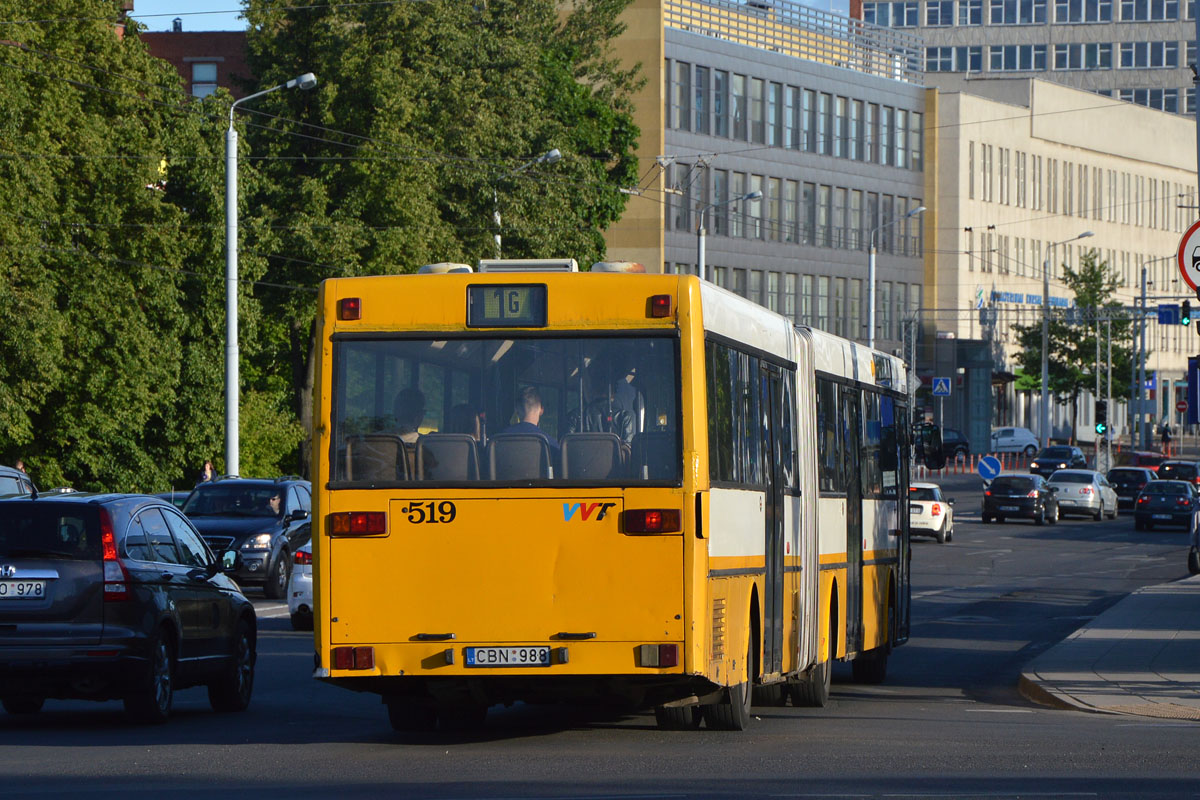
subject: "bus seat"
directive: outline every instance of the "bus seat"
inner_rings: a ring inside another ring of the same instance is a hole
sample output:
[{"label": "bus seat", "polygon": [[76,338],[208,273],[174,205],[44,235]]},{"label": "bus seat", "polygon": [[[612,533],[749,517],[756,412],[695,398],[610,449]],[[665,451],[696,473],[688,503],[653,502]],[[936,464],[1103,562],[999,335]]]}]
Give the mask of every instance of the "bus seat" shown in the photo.
[{"label": "bus seat", "polygon": [[599,479],[616,478],[622,476],[625,459],[621,439],[616,433],[594,432],[581,432],[565,435],[561,443],[562,475],[563,479]]},{"label": "bus seat", "polygon": [[362,434],[347,437],[346,454],[346,479],[354,481],[396,481],[409,480],[408,460],[405,454],[405,446],[399,435],[389,434]]},{"label": "bus seat", "polygon": [[671,431],[653,431],[638,434],[632,439],[631,457],[632,477],[636,479],[649,480],[678,480],[680,472],[676,443],[677,432]]},{"label": "bus seat", "polygon": [[545,438],[537,434],[515,433],[513,434],[499,434],[491,438],[487,446],[487,459],[491,477],[495,480],[518,480],[548,478],[553,477],[549,444]]},{"label": "bus seat", "polygon": [[416,444],[416,472],[419,480],[432,480],[445,481],[478,479],[478,461],[475,438],[468,434],[444,433],[434,433],[421,436]]}]

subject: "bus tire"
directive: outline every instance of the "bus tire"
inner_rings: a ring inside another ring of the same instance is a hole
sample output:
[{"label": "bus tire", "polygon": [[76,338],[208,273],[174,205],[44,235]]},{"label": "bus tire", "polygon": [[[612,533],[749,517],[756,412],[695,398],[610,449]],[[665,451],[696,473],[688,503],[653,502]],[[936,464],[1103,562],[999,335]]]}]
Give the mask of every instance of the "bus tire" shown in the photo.
[{"label": "bus tire", "polygon": [[694,730],[699,728],[702,717],[699,705],[672,707],[657,706],[654,710],[656,725],[659,730],[672,731]]},{"label": "bus tire", "polygon": [[857,656],[852,662],[852,671],[855,682],[865,684],[879,684],[885,681],[887,672],[887,664],[895,627],[895,614],[893,606],[889,603],[887,615],[887,639],[884,644]]},{"label": "bus tire", "polygon": [[408,698],[401,698],[386,701],[389,721],[393,729],[398,732],[431,732],[437,727],[438,714],[436,709]]},{"label": "bus tire", "polygon": [[779,707],[786,706],[787,700],[786,684],[781,682],[767,685],[754,686],[751,705],[758,707]]},{"label": "bus tire", "polygon": [[825,660],[812,666],[801,675],[799,679],[789,682],[789,692],[793,706],[800,707],[825,707],[831,694],[832,666],[836,651],[836,640],[833,633],[836,624],[834,610],[831,608],[827,641],[827,652]]},{"label": "bus tire", "polygon": [[747,667],[746,680],[734,686],[730,686],[724,693],[720,702],[702,707],[703,718],[709,729],[720,730],[743,731],[749,726],[755,668],[754,650],[755,646],[754,636],[750,635],[748,639],[746,663]]}]

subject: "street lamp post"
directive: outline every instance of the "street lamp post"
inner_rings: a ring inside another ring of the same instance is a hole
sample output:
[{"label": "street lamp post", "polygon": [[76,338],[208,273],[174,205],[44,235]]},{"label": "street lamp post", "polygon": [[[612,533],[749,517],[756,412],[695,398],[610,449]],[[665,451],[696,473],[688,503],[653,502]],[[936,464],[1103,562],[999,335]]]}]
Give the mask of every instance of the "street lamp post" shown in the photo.
[{"label": "street lamp post", "polygon": [[1049,441],[1048,356],[1049,322],[1049,271],[1054,247],[1094,235],[1092,231],[1086,231],[1068,239],[1048,244],[1043,267],[1042,325],[1041,382],[1041,398],[1040,421],[1041,447],[1045,449]]},{"label": "street lamp post", "polygon": [[719,207],[740,202],[761,199],[762,191],[754,191],[719,202],[706,204],[700,208],[699,212],[697,234],[697,271],[701,280],[706,280],[706,234],[705,219],[707,211]]},{"label": "street lamp post", "polygon": [[[543,154],[520,165],[509,174],[515,175],[522,172],[526,169],[538,164],[553,164],[561,159],[561,152],[555,148]],[[496,230],[494,238],[497,259],[502,258],[501,214],[499,209],[498,190],[493,188],[494,203],[493,220]]]},{"label": "street lamp post", "polygon": [[234,475],[239,474],[239,363],[237,292],[238,260],[237,175],[237,148],[238,136],[233,124],[233,114],[238,105],[278,90],[297,88],[305,90],[313,88],[318,82],[311,71],[281,84],[236,100],[229,108],[229,124],[226,135],[226,272],[226,315],[225,442],[226,457],[225,472]]},{"label": "street lamp post", "polygon": [[876,303],[876,236],[879,231],[906,220],[926,211],[926,207],[919,206],[901,217],[875,227],[870,231],[869,246],[868,275],[868,313],[867,317],[868,331],[868,346],[873,349],[875,345]]}]

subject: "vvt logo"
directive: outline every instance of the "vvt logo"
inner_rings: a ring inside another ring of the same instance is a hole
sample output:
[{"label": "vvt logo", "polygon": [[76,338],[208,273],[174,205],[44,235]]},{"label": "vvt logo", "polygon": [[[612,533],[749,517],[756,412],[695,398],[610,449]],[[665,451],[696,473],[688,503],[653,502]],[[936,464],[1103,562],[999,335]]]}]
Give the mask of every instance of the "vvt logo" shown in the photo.
[{"label": "vvt logo", "polygon": [[570,523],[578,511],[580,521],[588,521],[595,514],[594,521],[600,521],[604,519],[609,509],[615,506],[615,502],[605,502],[585,503],[578,502],[574,503],[563,503],[564,520]]}]

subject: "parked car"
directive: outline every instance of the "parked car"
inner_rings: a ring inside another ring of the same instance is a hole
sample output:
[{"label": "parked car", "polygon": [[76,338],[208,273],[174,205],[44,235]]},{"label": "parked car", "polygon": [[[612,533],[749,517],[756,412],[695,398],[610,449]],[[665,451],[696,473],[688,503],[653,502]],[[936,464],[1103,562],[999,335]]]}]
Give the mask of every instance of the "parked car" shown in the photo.
[{"label": "parked car", "polygon": [[1056,491],[1040,475],[998,475],[985,490],[982,505],[982,519],[985,524],[994,521],[1002,523],[1008,518],[1022,518],[1031,519],[1038,525],[1058,523],[1059,509]]},{"label": "parked car", "polygon": [[1194,461],[1174,460],[1164,460],[1159,466],[1157,473],[1158,478],[1164,480],[1184,480],[1200,486],[1200,463]]},{"label": "parked car", "polygon": [[1022,427],[1004,427],[992,431],[990,452],[997,453],[1023,453],[1030,456],[1034,455],[1039,447],[1039,441],[1029,429]]},{"label": "parked car", "polygon": [[223,477],[216,480],[202,483],[195,487],[182,509],[214,551],[236,550],[242,555],[242,563],[234,576],[242,586],[262,587],[268,599],[285,599],[292,569],[292,555],[310,538],[311,485],[300,478],[254,479]]},{"label": "parked car", "polygon": [[1080,448],[1072,446],[1066,446],[1058,445],[1045,448],[1039,452],[1030,463],[1029,468],[1031,473],[1038,474],[1047,478],[1059,469],[1087,469],[1087,459]]},{"label": "parked car", "polygon": [[153,496],[166,501],[178,508],[182,508],[191,491],[171,490],[173,491],[155,493]]},{"label": "parked car", "polygon": [[313,630],[312,559],[311,540],[297,549],[293,556],[293,568],[288,590],[288,606],[293,630]]},{"label": "parked car", "polygon": [[945,499],[939,486],[932,483],[913,483],[910,488],[909,496],[910,504],[910,531],[912,535],[932,536],[939,544],[953,539],[953,501]]},{"label": "parked car", "polygon": [[1078,514],[1089,516],[1098,521],[1107,516],[1114,520],[1118,514],[1118,498],[1115,491],[1104,475],[1096,471],[1083,469],[1065,469],[1057,471],[1050,476],[1047,484],[1056,489],[1061,515]]},{"label": "parked car", "polygon": [[1200,495],[1195,484],[1189,481],[1177,480],[1156,480],[1146,485],[1140,494],[1135,505],[1135,529],[1140,530],[1153,530],[1156,525],[1182,525],[1190,532],[1195,532],[1197,516],[1200,511]]},{"label": "parked car", "polygon": [[1162,462],[1167,458],[1160,453],[1145,451],[1127,451],[1120,454],[1117,458],[1117,465],[1122,466],[1139,467],[1151,470],[1156,472]]},{"label": "parked car", "polygon": [[1118,507],[1133,507],[1140,492],[1149,482],[1155,480],[1155,472],[1145,467],[1117,467],[1108,471],[1106,477],[1117,493],[1118,501]]},{"label": "parked car", "polygon": [[242,711],[248,706],[253,688],[257,626],[254,608],[226,573],[236,567],[237,555],[231,552],[223,561],[213,555],[189,521],[173,506],[147,495],[74,493],[43,497],[0,500],[0,697],[0,703],[11,715],[39,712],[46,698],[123,699],[128,715],[145,722],[165,722],[171,711],[175,690],[206,684],[211,707],[220,711]]},{"label": "parked car", "polygon": [[960,457],[964,458],[970,455],[970,445],[968,440],[964,437],[960,431],[953,429],[946,428],[942,430],[942,439],[943,451],[948,459],[956,459]]},{"label": "parked car", "polygon": [[28,495],[37,491],[32,481],[26,473],[13,467],[0,466],[0,495]]}]

